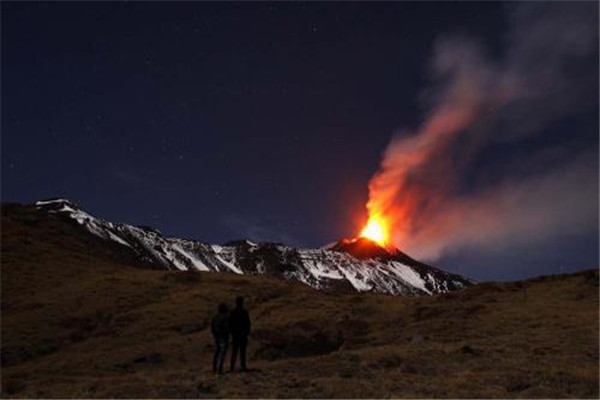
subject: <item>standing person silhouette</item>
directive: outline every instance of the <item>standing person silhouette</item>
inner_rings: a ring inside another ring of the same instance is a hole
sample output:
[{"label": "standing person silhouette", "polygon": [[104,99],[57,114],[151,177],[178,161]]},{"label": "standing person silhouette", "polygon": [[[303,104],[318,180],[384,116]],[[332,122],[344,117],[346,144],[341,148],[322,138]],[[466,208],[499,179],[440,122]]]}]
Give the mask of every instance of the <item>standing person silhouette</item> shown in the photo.
[{"label": "standing person silhouette", "polygon": [[234,371],[237,356],[239,350],[240,357],[241,371],[247,371],[246,362],[246,348],[251,325],[248,312],[244,307],[244,297],[236,297],[236,307],[230,312],[229,319],[229,325],[232,338],[232,349],[230,371]]},{"label": "standing person silhouette", "polygon": [[229,323],[228,312],[229,310],[227,304],[221,303],[218,307],[218,313],[211,319],[211,332],[215,341],[215,351],[213,359],[212,368],[213,374],[220,373],[218,374],[223,374],[223,365],[225,360],[229,338]]}]

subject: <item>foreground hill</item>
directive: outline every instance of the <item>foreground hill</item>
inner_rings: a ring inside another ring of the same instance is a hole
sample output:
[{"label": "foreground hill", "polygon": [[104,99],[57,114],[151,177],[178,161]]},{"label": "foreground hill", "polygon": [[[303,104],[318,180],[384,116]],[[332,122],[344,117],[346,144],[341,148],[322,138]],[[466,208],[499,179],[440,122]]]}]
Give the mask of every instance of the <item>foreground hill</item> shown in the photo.
[{"label": "foreground hill", "polygon": [[[587,271],[571,275],[553,276],[512,283],[483,283],[455,292],[433,296],[402,297],[368,293],[318,291],[307,286],[271,276],[224,274],[141,269],[134,263],[119,262],[91,237],[72,234],[76,227],[2,209],[1,290],[2,398],[178,398],[251,397],[370,398],[374,397],[435,398],[598,398],[598,271]],[[212,343],[207,326],[218,301],[232,302],[235,295],[245,295],[253,322],[249,348],[249,374],[233,373],[215,377],[210,374]]]}]

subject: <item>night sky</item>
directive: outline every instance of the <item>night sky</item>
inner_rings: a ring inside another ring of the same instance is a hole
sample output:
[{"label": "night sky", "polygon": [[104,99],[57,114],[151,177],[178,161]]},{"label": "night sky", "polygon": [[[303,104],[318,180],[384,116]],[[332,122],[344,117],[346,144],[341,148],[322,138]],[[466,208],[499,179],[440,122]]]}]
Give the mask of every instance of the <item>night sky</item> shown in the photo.
[{"label": "night sky", "polygon": [[[66,197],[92,214],[111,221],[153,226],[168,234],[217,244],[242,237],[311,247],[356,234],[365,222],[368,185],[392,136],[403,129],[415,129],[428,117],[424,98],[432,79],[431,61],[436,43],[447,37],[470,37],[480,43],[490,60],[501,60],[507,52],[507,35],[515,3],[203,3],[16,3],[2,2],[1,46],[2,50],[1,201],[33,202],[48,197]],[[577,3],[570,6],[583,8],[592,22],[574,20],[568,29],[594,31],[594,48],[573,61],[573,80],[586,89],[567,99],[573,109],[534,129],[537,133],[518,143],[489,145],[463,175],[465,191],[489,184],[474,170],[524,172],[515,167],[517,159],[549,148],[558,160],[591,153],[593,168],[585,170],[595,183],[583,201],[595,209],[590,224],[573,223],[575,227],[517,243],[452,249],[432,262],[442,268],[483,280],[505,280],[591,268],[598,266],[598,3]],[[526,174],[544,173],[528,168]]]}]

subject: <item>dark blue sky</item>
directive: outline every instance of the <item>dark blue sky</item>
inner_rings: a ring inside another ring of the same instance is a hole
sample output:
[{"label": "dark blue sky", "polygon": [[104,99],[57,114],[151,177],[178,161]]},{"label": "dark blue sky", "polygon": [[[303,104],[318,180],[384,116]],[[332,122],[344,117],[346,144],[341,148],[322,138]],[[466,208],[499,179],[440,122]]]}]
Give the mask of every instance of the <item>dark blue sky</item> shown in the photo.
[{"label": "dark blue sky", "polygon": [[[182,3],[2,3],[2,201],[32,202],[47,197],[65,196],[91,213],[108,220],[155,226],[167,234],[219,243],[244,236],[305,246],[318,246],[356,233],[366,216],[367,186],[393,133],[400,128],[415,128],[426,118],[422,98],[430,77],[429,63],[435,40],[448,35],[472,36],[485,45],[491,59],[502,56],[510,4],[492,3]],[[436,262],[444,268],[480,279],[510,279],[598,265],[598,229],[530,245],[520,243],[507,251],[473,251],[450,254]],[[577,117],[578,131],[569,141],[577,147],[598,147],[597,75],[594,101]],[[499,162],[515,153],[492,148],[490,157]],[[575,123],[563,118],[554,128]]]}]

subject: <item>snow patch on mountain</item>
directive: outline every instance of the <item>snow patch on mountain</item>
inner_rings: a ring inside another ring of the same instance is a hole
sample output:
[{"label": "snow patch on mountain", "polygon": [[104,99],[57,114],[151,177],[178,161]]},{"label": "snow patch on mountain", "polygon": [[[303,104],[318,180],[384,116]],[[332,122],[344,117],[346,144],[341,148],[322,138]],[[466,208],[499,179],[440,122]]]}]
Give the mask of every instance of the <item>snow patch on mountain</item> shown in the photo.
[{"label": "snow patch on mountain", "polygon": [[[426,282],[418,273],[409,267],[398,262],[392,261],[390,264],[390,272],[395,273],[398,277],[406,282],[406,283],[424,291],[429,294],[431,294],[431,291],[427,289],[425,284]],[[429,273],[428,276],[432,276]]]}]

